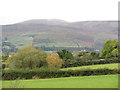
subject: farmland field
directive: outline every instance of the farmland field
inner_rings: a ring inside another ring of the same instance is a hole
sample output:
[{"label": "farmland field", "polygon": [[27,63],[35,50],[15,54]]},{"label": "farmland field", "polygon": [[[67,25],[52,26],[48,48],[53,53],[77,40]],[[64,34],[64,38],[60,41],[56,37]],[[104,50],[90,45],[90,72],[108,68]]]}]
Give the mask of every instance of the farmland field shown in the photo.
[{"label": "farmland field", "polygon": [[[29,36],[32,34],[28,34],[26,35],[20,35],[8,36],[9,40],[9,42],[13,43],[18,47],[16,48],[21,48],[25,46],[32,45],[33,38]],[[72,43],[61,43],[57,42],[55,43],[51,43],[41,42],[43,43],[35,44],[35,46],[37,46],[41,47],[42,46],[51,47],[55,46],[56,47],[78,47],[76,44]],[[41,37],[44,39],[48,39],[49,38]],[[34,35],[34,34],[33,33],[33,35]],[[37,35],[37,34],[36,33],[36,35]],[[39,34],[38,33],[38,35],[39,35]]]},{"label": "farmland field", "polygon": [[111,64],[107,64],[95,65],[83,66],[77,67],[73,67],[61,69],[62,70],[74,70],[87,69],[100,69],[104,68],[113,69],[118,69],[118,63],[113,63]]},{"label": "farmland field", "polygon": [[118,75],[99,75],[97,76],[88,76],[74,77],[60,78],[44,79],[27,80],[7,81],[3,81],[3,88],[10,88],[11,84],[12,86],[12,88],[18,88],[16,87],[20,88],[18,87],[23,88],[117,88],[118,86]]}]

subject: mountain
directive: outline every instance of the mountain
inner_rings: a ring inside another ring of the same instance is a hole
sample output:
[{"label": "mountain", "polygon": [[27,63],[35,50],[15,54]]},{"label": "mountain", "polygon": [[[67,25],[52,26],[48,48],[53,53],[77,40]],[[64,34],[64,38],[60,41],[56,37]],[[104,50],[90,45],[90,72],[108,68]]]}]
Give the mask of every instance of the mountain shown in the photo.
[{"label": "mountain", "polygon": [[117,27],[118,22],[116,21],[91,21],[73,22],[68,22],[63,20],[53,19],[37,19],[33,20],[30,20],[14,24],[8,25],[2,25],[2,31],[3,39],[7,37],[10,42],[14,43],[17,47],[21,47],[32,44],[32,43],[37,46],[56,47],[89,47],[97,49],[101,49],[103,45],[103,44],[106,40],[113,39],[117,40],[118,38],[118,25]]}]

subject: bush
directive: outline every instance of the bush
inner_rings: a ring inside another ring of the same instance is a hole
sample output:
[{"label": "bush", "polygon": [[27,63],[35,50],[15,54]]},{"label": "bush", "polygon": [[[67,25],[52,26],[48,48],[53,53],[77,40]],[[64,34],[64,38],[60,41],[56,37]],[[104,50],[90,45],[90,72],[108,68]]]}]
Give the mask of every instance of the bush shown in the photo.
[{"label": "bush", "polygon": [[28,69],[38,68],[46,65],[46,56],[47,56],[45,52],[40,49],[36,49],[36,48],[32,46],[28,46],[19,50],[8,59],[9,63],[9,68],[30,68]]},{"label": "bush", "polygon": [[120,70],[114,69],[110,70],[112,69],[95,69],[91,70],[93,69],[83,70],[70,70],[66,71],[51,69],[47,70],[49,69],[42,69],[44,70],[38,69],[40,70],[3,70],[2,76],[3,80],[8,80],[23,79],[31,79],[35,77],[40,78],[54,78],[63,77],[78,76],[84,76],[97,75],[101,75],[116,74],[120,74]]}]

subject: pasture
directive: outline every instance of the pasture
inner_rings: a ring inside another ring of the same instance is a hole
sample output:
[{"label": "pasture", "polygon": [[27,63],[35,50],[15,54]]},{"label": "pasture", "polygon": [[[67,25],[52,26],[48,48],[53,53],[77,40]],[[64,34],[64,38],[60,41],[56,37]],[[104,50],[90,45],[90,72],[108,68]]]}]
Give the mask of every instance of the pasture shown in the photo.
[{"label": "pasture", "polygon": [[72,77],[60,78],[44,79],[40,79],[24,80],[8,81],[3,81],[3,88],[117,88],[118,86],[118,75],[97,75],[99,76],[95,75],[97,76],[86,76]]},{"label": "pasture", "polygon": [[82,69],[80,70],[87,69],[101,69],[105,68],[112,69],[118,69],[118,64],[120,63],[114,63],[110,64],[106,64],[92,65],[84,66],[76,67],[64,68],[60,70],[79,70]]}]

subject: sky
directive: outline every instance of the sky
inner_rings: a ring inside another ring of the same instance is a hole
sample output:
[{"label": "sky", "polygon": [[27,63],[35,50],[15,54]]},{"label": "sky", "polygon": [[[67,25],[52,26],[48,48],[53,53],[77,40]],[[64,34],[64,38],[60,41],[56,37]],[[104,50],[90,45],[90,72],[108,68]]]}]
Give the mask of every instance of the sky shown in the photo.
[{"label": "sky", "polygon": [[1,10],[0,17],[0,25],[10,24],[17,23],[23,21],[34,19],[60,19],[71,22],[80,21],[92,21],[101,20],[99,21],[108,20],[117,20],[118,18],[118,1],[120,0],[0,0],[0,12]]}]

